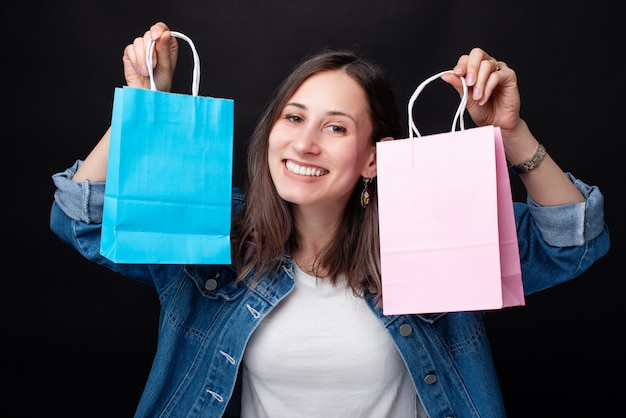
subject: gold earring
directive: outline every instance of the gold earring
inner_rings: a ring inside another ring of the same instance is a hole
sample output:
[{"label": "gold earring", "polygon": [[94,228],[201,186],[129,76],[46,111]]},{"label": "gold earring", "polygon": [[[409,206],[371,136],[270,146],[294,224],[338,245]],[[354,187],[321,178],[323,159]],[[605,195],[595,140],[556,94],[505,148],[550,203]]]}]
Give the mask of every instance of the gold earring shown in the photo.
[{"label": "gold earring", "polygon": [[373,180],[370,178],[363,178],[363,184],[364,188],[361,193],[360,198],[360,202],[362,207],[365,208],[369,205],[370,201],[370,194],[368,188],[368,184]]}]

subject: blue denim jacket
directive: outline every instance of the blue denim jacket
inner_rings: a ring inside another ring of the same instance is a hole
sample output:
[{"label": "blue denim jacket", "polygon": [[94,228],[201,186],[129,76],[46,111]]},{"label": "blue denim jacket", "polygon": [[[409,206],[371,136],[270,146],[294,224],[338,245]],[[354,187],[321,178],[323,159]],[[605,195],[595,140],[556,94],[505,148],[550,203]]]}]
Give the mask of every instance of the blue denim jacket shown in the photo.
[{"label": "blue denim jacket", "polygon": [[[70,180],[81,163],[80,159],[70,168],[52,177],[57,188],[51,210],[50,227],[59,237],[87,258],[129,278],[154,287],[160,300],[159,342],[150,374],[136,412],[136,417],[238,417],[238,374],[247,342],[260,322],[295,286],[291,257],[284,255],[282,270],[266,276],[257,286],[251,287],[248,280],[235,284],[235,273],[230,265],[133,265],[113,263],[99,254],[104,183],[76,182]],[[437,314],[385,316],[375,305],[372,294],[365,296],[374,312],[391,335],[409,370],[418,396],[429,417],[505,417],[505,411],[483,321],[483,312],[454,312]],[[597,187],[588,185],[567,174],[587,199],[585,203],[548,207],[541,207],[529,198],[527,204],[515,202],[515,212],[525,293],[529,294],[574,278],[609,250],[609,235],[604,223],[603,196]],[[245,203],[243,194],[235,188],[232,202],[234,211],[240,210]]]}]

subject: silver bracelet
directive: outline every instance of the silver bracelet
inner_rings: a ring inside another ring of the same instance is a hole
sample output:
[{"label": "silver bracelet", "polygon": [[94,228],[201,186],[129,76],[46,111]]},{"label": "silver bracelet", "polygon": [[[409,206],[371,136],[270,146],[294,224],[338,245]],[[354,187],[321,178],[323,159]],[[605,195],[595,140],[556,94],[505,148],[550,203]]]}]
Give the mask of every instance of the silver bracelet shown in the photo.
[{"label": "silver bracelet", "polygon": [[543,160],[546,154],[546,150],[544,146],[539,142],[538,148],[529,160],[521,164],[513,166],[509,166],[510,173],[517,175],[527,173],[537,167]]}]

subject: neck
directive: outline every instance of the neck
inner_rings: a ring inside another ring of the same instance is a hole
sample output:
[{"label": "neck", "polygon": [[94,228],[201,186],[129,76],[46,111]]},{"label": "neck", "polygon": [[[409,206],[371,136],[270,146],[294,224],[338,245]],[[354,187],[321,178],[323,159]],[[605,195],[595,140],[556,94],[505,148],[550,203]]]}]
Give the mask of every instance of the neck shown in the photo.
[{"label": "neck", "polygon": [[291,255],[293,259],[297,264],[305,273],[318,277],[327,277],[328,270],[320,266],[320,255],[334,236],[339,225],[340,219],[333,215],[328,213],[322,213],[318,210],[313,210],[309,207],[305,208],[294,204],[292,211],[295,232],[297,236],[298,248],[291,248]]}]

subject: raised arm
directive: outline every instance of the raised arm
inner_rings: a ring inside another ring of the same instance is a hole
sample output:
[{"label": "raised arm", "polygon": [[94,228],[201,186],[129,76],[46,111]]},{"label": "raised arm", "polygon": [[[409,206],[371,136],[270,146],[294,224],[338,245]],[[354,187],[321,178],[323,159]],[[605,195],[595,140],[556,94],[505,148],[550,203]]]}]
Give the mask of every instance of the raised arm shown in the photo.
[{"label": "raised arm", "polygon": [[[126,83],[129,87],[144,88],[150,88],[148,68],[146,64],[146,52],[151,39],[155,41],[155,46],[153,56],[153,75],[157,89],[161,91],[170,91],[178,55],[178,44],[176,38],[172,36],[170,31],[165,23],[160,22],[155,24],[141,37],[135,38],[133,42],[125,47],[122,60]],[[95,182],[105,182],[108,159],[110,132],[109,128],[87,157],[72,179],[77,182],[88,180]]]}]

